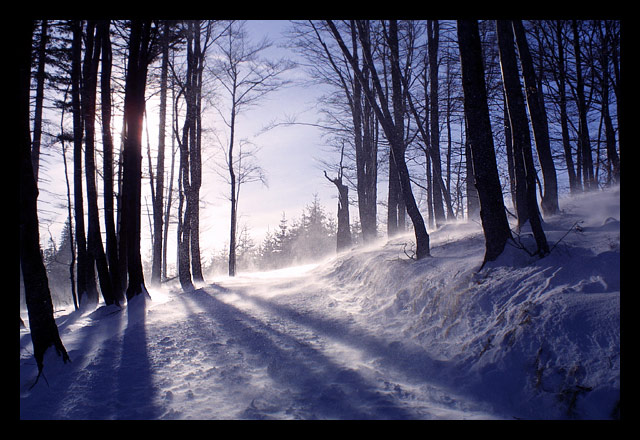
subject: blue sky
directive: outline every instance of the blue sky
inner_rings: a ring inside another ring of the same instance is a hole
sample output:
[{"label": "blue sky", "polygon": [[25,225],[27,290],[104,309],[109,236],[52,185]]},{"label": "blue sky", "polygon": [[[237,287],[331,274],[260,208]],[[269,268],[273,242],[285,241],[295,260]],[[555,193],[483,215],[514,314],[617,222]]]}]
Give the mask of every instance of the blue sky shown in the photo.
[{"label": "blue sky", "polygon": [[[301,85],[294,84],[263,97],[257,105],[239,116],[236,127],[237,139],[246,139],[253,143],[259,150],[256,156],[257,162],[264,171],[268,182],[268,188],[258,182],[245,184],[242,188],[239,203],[239,228],[246,224],[258,245],[268,230],[272,231],[277,227],[284,211],[288,219],[298,218],[305,205],[309,204],[316,193],[328,212],[335,216],[337,202],[335,188],[324,177],[317,159],[326,156],[320,129],[308,126],[281,126],[262,132],[263,128],[273,121],[283,121],[289,116],[298,114],[299,121],[317,123],[317,116],[309,110],[315,104],[315,100],[321,91],[316,88],[311,89]],[[206,192],[209,200],[214,206],[207,208],[203,215],[203,221],[208,224],[201,230],[202,248],[212,247],[219,251],[229,239],[229,202],[226,198],[229,190],[218,176],[211,176]],[[293,59],[297,55],[286,49],[278,48],[282,33],[290,23],[286,21],[259,20],[246,22],[254,42],[267,35],[273,42],[274,46],[263,53],[265,57],[286,57]],[[302,72],[298,70],[289,74],[300,78]]]}]

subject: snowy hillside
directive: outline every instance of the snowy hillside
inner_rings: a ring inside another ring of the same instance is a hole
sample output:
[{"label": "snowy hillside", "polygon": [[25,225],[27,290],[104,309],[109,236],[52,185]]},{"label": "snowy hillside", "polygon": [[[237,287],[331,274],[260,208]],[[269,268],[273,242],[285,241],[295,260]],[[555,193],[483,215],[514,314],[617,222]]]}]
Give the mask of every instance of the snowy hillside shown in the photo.
[{"label": "snowy hillside", "polygon": [[[449,224],[431,234],[431,257],[416,262],[408,259],[411,234],[314,265],[215,279],[191,292],[181,292],[176,285],[150,291],[151,299],[138,298],[121,310],[110,306],[86,312],[60,312],[57,325],[73,363],[65,365],[50,351],[45,359],[44,377],[32,388],[37,373],[28,330],[20,330],[20,414],[23,419],[510,419],[607,419],[619,417],[620,381],[620,188],[561,201],[562,214],[547,220],[544,227],[553,252],[540,261],[511,245],[499,259],[479,270],[485,247],[478,223]],[[518,241],[532,249],[534,240],[524,231]]]}]

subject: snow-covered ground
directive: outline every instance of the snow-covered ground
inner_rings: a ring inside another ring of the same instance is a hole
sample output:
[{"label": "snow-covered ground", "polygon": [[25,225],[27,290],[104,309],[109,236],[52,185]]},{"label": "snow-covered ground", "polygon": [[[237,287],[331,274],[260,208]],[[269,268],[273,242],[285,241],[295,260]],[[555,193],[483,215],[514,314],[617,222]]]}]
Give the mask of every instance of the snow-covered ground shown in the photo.
[{"label": "snow-covered ground", "polygon": [[[46,355],[44,377],[32,388],[37,373],[28,330],[20,330],[20,417],[26,419],[273,419],[606,419],[619,417],[620,381],[620,193],[618,189],[561,200],[562,214],[546,220],[545,229],[553,252],[539,260],[510,245],[502,256],[479,271],[485,247],[479,223],[450,223],[431,233],[431,257],[418,261],[409,260],[403,249],[413,238],[409,235],[307,266],[214,279],[190,292],[182,292],[177,285],[150,290],[151,301],[140,296],[123,308],[101,307],[94,311],[57,313],[58,327],[72,362],[64,365],[51,349]],[[520,235],[521,244],[533,248],[532,237],[524,231]]]}]

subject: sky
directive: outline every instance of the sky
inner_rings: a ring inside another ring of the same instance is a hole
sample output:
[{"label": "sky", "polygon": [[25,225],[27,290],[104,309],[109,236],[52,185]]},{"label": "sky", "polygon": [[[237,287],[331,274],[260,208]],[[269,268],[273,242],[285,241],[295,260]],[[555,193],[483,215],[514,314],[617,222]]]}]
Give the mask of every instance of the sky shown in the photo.
[{"label": "sky", "polygon": [[[256,160],[266,174],[268,188],[259,182],[245,184],[241,191],[239,203],[239,227],[246,223],[254,236],[260,241],[269,227],[271,231],[277,227],[284,211],[289,219],[298,217],[305,205],[312,201],[313,196],[316,192],[323,204],[335,211],[335,190],[322,174],[316,159],[323,154],[321,134],[317,128],[306,126],[280,126],[263,133],[263,128],[276,119],[282,121],[290,114],[305,114],[299,119],[316,123],[316,117],[306,111],[315,104],[316,92],[300,85],[292,85],[266,96],[256,107],[249,109],[238,118],[236,129],[237,139],[246,138],[258,148]],[[228,221],[230,205],[227,199],[228,187],[219,192],[212,187],[208,194],[218,193],[217,206],[206,214],[215,223],[211,231],[202,232],[220,247],[223,241],[228,241]],[[275,46],[265,56],[294,58],[295,54],[285,49],[276,49],[281,40],[281,34],[288,25],[288,21],[248,21],[248,29],[255,37],[254,41],[266,36],[273,40]],[[300,72],[290,72],[295,76],[300,76]]]},{"label": "sky", "polygon": [[[259,182],[243,184],[240,195],[238,230],[246,225],[257,246],[261,243],[267,231],[276,229],[284,213],[289,221],[298,218],[307,204],[311,203],[316,193],[329,216],[336,214],[337,199],[335,187],[325,179],[318,158],[327,159],[327,153],[319,128],[304,125],[275,127],[265,132],[263,128],[273,121],[285,121],[289,115],[297,115],[298,120],[313,123],[318,121],[312,109],[316,99],[324,91],[317,87],[312,88],[294,83],[290,86],[273,92],[238,117],[236,125],[236,139],[250,141],[257,150],[256,161],[265,173],[268,187]],[[212,157],[203,164],[203,184],[201,190],[201,246],[203,262],[228,245],[230,208],[228,197],[229,187],[218,173],[221,161],[220,148],[211,136],[203,145],[203,157]],[[51,153],[41,181],[42,190],[39,200],[42,245],[47,247],[50,235],[58,242],[60,232],[67,216],[63,161],[59,153]],[[263,52],[264,57],[295,59],[298,55],[280,46],[289,22],[280,20],[249,20],[246,25],[252,42],[256,42],[266,36],[274,43],[272,47]],[[142,181],[142,259],[150,259],[150,229],[145,203],[151,200],[148,181]],[[149,132],[152,147],[158,144],[154,121],[157,116],[152,104],[148,106]],[[170,235],[168,258],[170,266],[175,260],[175,227]],[[72,147],[68,146],[68,175],[72,186]],[[204,125],[215,124],[216,113],[212,111],[205,115]],[[143,133],[143,173],[146,168],[146,139]],[[305,74],[298,69],[288,74],[299,79]],[[165,163],[169,174],[170,157],[166,157]],[[117,115],[114,120],[114,128],[119,124]]]}]

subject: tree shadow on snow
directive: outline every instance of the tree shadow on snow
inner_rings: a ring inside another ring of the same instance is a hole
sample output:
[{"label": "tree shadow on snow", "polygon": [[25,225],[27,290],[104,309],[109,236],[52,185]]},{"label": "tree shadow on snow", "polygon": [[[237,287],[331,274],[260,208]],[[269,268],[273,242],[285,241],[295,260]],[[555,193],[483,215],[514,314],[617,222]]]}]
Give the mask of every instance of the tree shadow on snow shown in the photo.
[{"label": "tree shadow on snow", "polygon": [[[134,301],[122,309],[101,307],[90,313],[89,317],[96,322],[77,330],[76,340],[78,344],[69,351],[71,363],[63,364],[52,356],[45,360],[45,378],[27,392],[27,378],[21,378],[20,419],[71,419],[75,420],[134,419],[155,419],[159,413],[154,402],[155,393],[152,381],[152,372],[146,344],[145,313],[144,301]],[[68,317],[60,327],[61,337],[64,343],[66,328],[78,319],[86,312],[78,311],[75,316]]]},{"label": "tree shadow on snow", "polygon": [[[305,418],[350,419],[410,419],[416,416],[405,409],[398,406],[391,397],[380,392],[356,371],[337,364],[318,350],[288,334],[282,332],[241,310],[216,298],[202,288],[179,296],[185,302],[192,301],[212,319],[216,321],[250,355],[250,361],[266,367],[269,377],[281,387],[281,394],[287,394],[292,396],[294,416]],[[260,414],[253,412],[251,406],[238,417],[249,418],[259,418]]]}]

